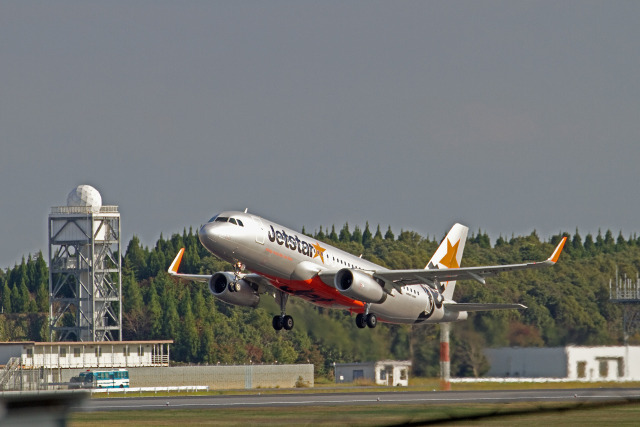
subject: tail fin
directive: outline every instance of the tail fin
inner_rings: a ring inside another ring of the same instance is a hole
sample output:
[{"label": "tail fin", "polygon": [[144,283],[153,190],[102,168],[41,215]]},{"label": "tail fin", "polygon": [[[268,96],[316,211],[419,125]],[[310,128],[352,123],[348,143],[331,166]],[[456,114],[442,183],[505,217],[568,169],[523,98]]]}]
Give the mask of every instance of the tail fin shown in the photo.
[{"label": "tail fin", "polygon": [[[468,227],[460,224],[456,223],[451,229],[442,242],[425,268],[428,269],[459,268],[461,261],[468,232]],[[441,283],[441,292],[445,300],[452,300],[453,294],[455,287],[456,281]]]}]

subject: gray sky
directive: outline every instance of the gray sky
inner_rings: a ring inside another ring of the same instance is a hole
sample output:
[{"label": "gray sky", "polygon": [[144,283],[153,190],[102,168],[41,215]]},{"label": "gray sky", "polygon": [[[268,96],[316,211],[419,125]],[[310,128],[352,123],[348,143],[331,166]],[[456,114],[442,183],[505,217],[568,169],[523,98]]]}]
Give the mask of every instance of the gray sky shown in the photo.
[{"label": "gray sky", "polygon": [[597,232],[598,228],[628,235],[639,231],[640,201],[638,162],[640,158],[640,1],[598,1],[396,1],[392,2],[208,1],[0,1],[0,198],[2,205],[0,232],[0,267],[10,267],[28,253],[47,252],[47,218],[52,206],[65,205],[68,192],[78,184],[91,184],[101,192],[104,204],[120,205],[124,246],[135,233],[147,245],[191,225],[197,227],[221,209],[246,209],[296,229],[369,222],[439,237],[457,220],[492,237],[528,234],[535,228],[542,237],[562,231]]}]

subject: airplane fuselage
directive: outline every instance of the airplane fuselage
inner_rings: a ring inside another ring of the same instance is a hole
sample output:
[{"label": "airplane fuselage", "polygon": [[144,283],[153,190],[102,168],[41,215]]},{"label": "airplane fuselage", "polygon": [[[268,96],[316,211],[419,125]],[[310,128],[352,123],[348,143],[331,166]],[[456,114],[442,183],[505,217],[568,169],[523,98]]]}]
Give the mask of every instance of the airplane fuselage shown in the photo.
[{"label": "airplane fuselage", "polygon": [[361,301],[349,297],[337,290],[333,281],[333,275],[327,274],[323,280],[323,272],[333,272],[343,269],[368,272],[387,269],[295,231],[252,214],[235,211],[226,211],[214,217],[199,230],[199,239],[206,249],[218,257],[233,264],[241,263],[245,269],[268,279],[273,286],[286,294],[296,296],[323,307],[344,309],[354,313],[374,313],[380,320],[391,323],[410,323],[455,321],[467,318],[467,312],[448,312],[436,304],[437,292],[425,285],[405,286],[384,294],[380,303],[366,305]]}]

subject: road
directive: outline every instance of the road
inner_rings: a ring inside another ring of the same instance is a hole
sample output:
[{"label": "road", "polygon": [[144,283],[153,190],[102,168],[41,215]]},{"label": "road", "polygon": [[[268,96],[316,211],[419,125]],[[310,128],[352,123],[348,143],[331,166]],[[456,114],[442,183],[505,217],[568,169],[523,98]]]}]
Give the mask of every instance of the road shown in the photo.
[{"label": "road", "polygon": [[82,406],[72,408],[77,411],[148,410],[173,409],[210,409],[251,408],[282,406],[320,406],[343,405],[430,404],[468,403],[481,403],[494,404],[524,402],[564,402],[568,401],[579,402],[622,401],[640,401],[640,388],[631,389],[587,389],[476,391],[420,392],[414,391],[331,393],[271,394],[232,395],[216,396],[154,397],[95,398],[86,400]]}]

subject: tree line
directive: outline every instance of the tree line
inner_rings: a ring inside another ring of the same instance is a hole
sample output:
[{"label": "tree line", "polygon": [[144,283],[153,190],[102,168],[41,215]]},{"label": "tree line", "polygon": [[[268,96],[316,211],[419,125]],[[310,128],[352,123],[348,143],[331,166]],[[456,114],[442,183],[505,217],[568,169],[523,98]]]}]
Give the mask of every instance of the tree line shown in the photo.
[{"label": "tree line", "polygon": [[[416,326],[379,324],[375,329],[357,329],[350,313],[316,307],[295,298],[290,300],[286,311],[297,320],[293,331],[273,331],[270,318],[280,310],[270,295],[263,295],[257,309],[230,306],[215,299],[204,284],[178,282],[165,272],[178,250],[185,246],[181,272],[206,274],[232,269],[230,265],[214,257],[203,248],[192,229],[165,238],[161,235],[153,248],[144,247],[134,235],[122,256],[123,274],[123,340],[173,339],[172,360],[179,363],[233,364],[260,363],[313,363],[319,376],[332,376],[332,363],[386,359],[411,359],[415,375],[438,376],[438,327],[431,325]],[[541,241],[535,231],[527,236],[498,237],[493,245],[488,235],[480,230],[467,239],[462,266],[516,263],[546,259],[563,236],[569,238],[559,262],[553,268],[506,273],[489,279],[486,286],[470,281],[459,281],[454,296],[458,302],[519,302],[529,307],[522,311],[505,311],[471,314],[469,320],[453,324],[451,338],[452,375],[461,376],[481,375],[489,368],[481,350],[488,346],[620,345],[622,339],[621,308],[609,302],[609,281],[618,271],[634,278],[640,269],[640,237],[613,237],[612,231],[581,237],[579,232],[554,235],[547,241]],[[48,341],[48,268],[40,253],[22,260],[21,264],[0,271],[0,341],[32,340]],[[383,234],[379,225],[373,233],[367,223],[363,229],[356,226],[351,230],[347,222],[339,231],[333,226],[306,234],[386,267],[396,269],[423,268],[437,247],[440,239],[425,238],[412,231],[401,231],[396,237],[389,226]],[[640,336],[634,334],[629,342],[640,343]]]}]

